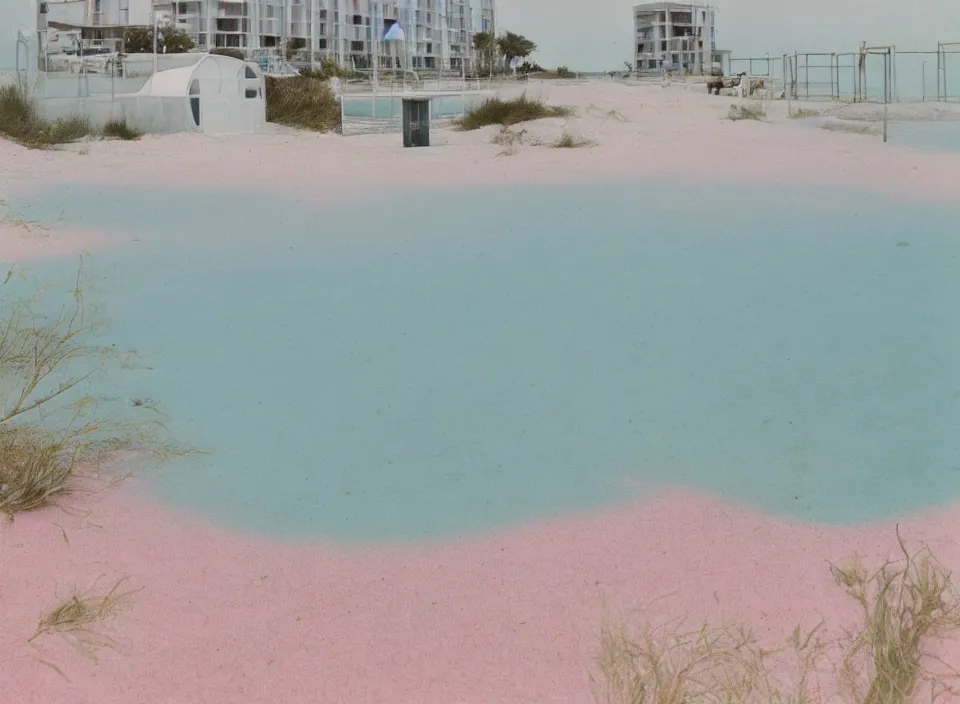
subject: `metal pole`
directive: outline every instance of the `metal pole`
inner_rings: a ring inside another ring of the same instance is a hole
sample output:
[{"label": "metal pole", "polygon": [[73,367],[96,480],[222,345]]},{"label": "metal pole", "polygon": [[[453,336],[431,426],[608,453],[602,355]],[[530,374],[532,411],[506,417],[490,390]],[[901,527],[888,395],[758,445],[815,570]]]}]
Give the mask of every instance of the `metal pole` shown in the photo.
[{"label": "metal pole", "polygon": [[155,75],[158,71],[158,53],[157,55],[158,48],[157,44],[158,40],[158,16],[155,9],[153,19],[154,19],[153,26],[153,74]]},{"label": "metal pole", "polygon": [[[785,88],[787,95],[787,114],[788,118],[792,117],[792,85],[788,90],[785,84]],[[791,71],[792,74],[792,68]]]},{"label": "metal pole", "polygon": [[376,8],[376,2],[371,3],[371,52],[373,61],[372,78],[372,117],[376,118],[376,106],[378,78],[377,53]]},{"label": "metal pole", "polygon": [[887,144],[888,136],[888,102],[889,80],[889,61],[890,57],[889,52],[884,55],[885,71],[885,82],[883,128],[883,142]]}]

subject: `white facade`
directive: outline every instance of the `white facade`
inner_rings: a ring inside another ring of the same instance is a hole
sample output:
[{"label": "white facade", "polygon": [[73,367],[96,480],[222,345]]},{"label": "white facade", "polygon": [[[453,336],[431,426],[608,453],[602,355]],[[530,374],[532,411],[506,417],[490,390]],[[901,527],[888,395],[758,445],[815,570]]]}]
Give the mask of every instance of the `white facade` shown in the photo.
[{"label": "white facade", "polygon": [[637,72],[661,72],[665,70],[683,70],[696,73],[708,71],[716,48],[715,8],[700,2],[650,2],[633,6],[635,65]]},{"label": "white facade", "polygon": [[[385,21],[399,21],[405,33],[405,46],[410,68],[428,68],[459,69],[463,61],[469,68],[475,57],[472,36],[479,31],[497,31],[496,0],[190,0],[165,2],[159,1],[156,7],[171,10],[177,27],[187,32],[198,46],[205,48],[235,48],[243,50],[279,49],[286,46],[287,40],[300,40],[303,55],[332,58],[342,65],[368,69],[372,64],[374,39],[382,37]],[[381,65],[388,66],[387,49],[380,47]],[[96,2],[139,2],[143,0],[90,0]]]}]

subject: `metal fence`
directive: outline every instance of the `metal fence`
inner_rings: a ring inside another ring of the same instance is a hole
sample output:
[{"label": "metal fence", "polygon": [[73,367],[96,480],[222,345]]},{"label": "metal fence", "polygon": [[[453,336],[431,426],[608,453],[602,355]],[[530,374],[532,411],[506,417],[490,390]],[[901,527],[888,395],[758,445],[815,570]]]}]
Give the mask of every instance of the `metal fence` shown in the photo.
[{"label": "metal fence", "polygon": [[[898,51],[895,46],[862,46],[857,52],[837,53],[796,52],[791,55],[784,55],[779,63],[784,87],[791,99],[807,101],[835,100],[853,102],[916,102],[927,101],[960,102],[960,43],[939,42],[936,51]],[[731,66],[734,62],[761,61],[757,59],[731,59]],[[777,60],[769,59],[769,66],[777,66]]]}]

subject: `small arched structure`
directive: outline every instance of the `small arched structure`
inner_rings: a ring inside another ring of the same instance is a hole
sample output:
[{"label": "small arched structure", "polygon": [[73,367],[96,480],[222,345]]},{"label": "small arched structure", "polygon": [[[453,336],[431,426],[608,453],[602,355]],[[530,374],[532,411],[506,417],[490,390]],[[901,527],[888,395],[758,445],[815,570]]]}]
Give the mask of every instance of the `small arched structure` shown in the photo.
[{"label": "small arched structure", "polygon": [[132,127],[143,132],[177,132],[188,131],[216,134],[253,133],[262,131],[266,120],[263,76],[256,64],[245,62],[232,57],[216,55],[205,55],[193,65],[161,71],[151,76],[139,92],[116,97],[123,102],[125,121]]}]

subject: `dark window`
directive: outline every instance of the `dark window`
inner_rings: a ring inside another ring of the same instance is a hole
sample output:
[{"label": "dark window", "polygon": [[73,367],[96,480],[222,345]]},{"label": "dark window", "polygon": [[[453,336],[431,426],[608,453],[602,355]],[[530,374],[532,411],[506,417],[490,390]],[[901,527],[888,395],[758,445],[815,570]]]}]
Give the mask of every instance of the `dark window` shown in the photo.
[{"label": "dark window", "polygon": [[361,25],[363,24],[361,15],[354,15],[352,24],[357,25]]},{"label": "dark window", "polygon": [[256,72],[248,64],[245,68],[245,77],[249,79],[254,79],[258,78]]},{"label": "dark window", "polygon": [[327,47],[327,42],[325,38],[319,38],[317,44],[317,48],[320,49],[326,49]]},{"label": "dark window", "polygon": [[258,97],[258,89],[252,88],[247,88],[245,92],[245,97],[249,99]]},{"label": "dark window", "polygon": [[351,41],[351,51],[357,52],[359,51],[363,51],[365,47],[364,46],[365,43],[362,41]]}]

